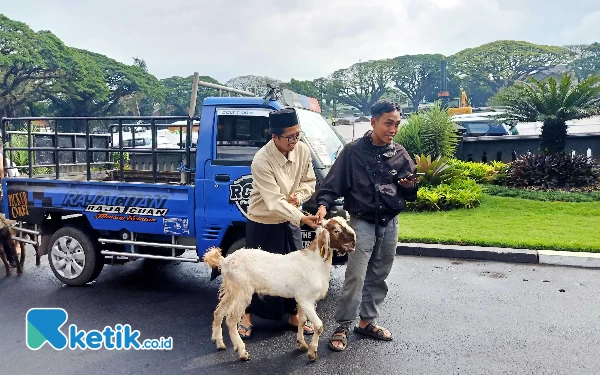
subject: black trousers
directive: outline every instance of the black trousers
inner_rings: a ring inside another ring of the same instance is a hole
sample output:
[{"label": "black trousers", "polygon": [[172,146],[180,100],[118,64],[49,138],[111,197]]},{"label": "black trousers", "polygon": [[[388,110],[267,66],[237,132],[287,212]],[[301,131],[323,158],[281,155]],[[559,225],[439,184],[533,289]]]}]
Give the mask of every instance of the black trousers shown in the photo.
[{"label": "black trousers", "polygon": [[[259,248],[272,253],[285,254],[302,249],[302,235],[300,227],[295,226],[289,223],[275,224],[263,224],[248,220],[246,226],[246,248]],[[250,313],[264,319],[277,320],[281,320],[285,314],[294,314],[297,312],[295,299],[291,299],[266,295],[261,298],[254,294],[251,303],[246,312]],[[275,269],[271,271],[275,273],[279,271]]]}]

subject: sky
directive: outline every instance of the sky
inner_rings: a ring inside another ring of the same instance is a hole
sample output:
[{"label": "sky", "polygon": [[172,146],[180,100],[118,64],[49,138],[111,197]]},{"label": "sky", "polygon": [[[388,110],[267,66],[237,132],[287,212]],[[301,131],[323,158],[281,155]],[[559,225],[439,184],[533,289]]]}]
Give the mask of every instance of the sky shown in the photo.
[{"label": "sky", "polygon": [[96,52],[131,65],[134,57],[145,59],[150,72],[160,79],[175,76],[190,76],[196,71],[203,75],[209,75],[223,83],[232,78],[243,75],[265,75],[285,81],[291,79],[314,79],[325,76],[360,61],[389,58],[407,54],[436,53],[451,55],[461,50],[497,40],[511,39],[551,45],[584,44],[600,41],[600,0],[592,0],[309,0],[295,1],[269,0],[231,0],[227,1],[183,0],[158,1],[154,0],[0,0],[0,12],[11,19],[23,22],[35,31],[50,30],[69,46]]}]

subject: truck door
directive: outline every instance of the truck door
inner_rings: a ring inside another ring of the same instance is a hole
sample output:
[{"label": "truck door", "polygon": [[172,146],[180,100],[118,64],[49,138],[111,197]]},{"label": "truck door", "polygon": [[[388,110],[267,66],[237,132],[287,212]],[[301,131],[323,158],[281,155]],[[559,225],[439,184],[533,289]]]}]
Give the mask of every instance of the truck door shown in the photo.
[{"label": "truck door", "polygon": [[259,149],[269,141],[268,126],[268,115],[271,110],[259,108],[217,108],[215,119],[213,138],[213,157],[205,163],[204,207],[205,211],[204,219],[206,225],[224,226],[234,222],[246,222],[246,216],[252,180],[250,166],[254,156]]}]

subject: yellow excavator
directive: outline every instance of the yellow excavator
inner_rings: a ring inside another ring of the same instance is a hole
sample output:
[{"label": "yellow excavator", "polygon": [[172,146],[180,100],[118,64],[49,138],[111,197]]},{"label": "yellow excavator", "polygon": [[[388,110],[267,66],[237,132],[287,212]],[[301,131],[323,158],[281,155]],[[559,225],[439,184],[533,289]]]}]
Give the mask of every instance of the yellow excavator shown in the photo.
[{"label": "yellow excavator", "polygon": [[463,114],[472,114],[473,112],[472,108],[469,104],[467,95],[465,91],[461,89],[461,95],[460,99],[456,98],[449,103],[450,107],[448,108],[448,112],[450,116],[458,115]]},{"label": "yellow excavator", "polygon": [[441,72],[440,79],[440,91],[437,96],[442,99],[442,104],[448,106],[448,112],[450,116],[465,114],[472,114],[473,110],[468,101],[467,95],[465,91],[461,89],[461,97],[450,100],[450,93],[447,86],[448,81],[447,76],[447,61],[443,55],[441,62],[440,71]]}]

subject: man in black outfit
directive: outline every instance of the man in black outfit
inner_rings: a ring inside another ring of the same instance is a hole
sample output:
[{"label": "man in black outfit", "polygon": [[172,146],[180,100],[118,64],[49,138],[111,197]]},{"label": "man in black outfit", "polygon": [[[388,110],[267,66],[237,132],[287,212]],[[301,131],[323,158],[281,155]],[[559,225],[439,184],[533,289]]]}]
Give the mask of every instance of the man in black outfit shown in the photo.
[{"label": "man in black outfit", "polygon": [[354,328],[355,332],[388,341],[392,339],[391,333],[385,328],[376,324],[375,320],[379,315],[379,309],[388,291],[386,280],[391,270],[395,255],[398,236],[398,214],[406,207],[406,201],[415,201],[418,188],[415,172],[416,167],[404,147],[393,142],[401,120],[401,109],[398,104],[386,100],[375,103],[371,108],[371,123],[373,130],[368,131],[363,137],[350,143],[342,150],[321,186],[316,198],[319,206],[317,216],[322,220],[337,198],[344,197],[344,208],[350,215],[350,224],[356,232],[357,238],[355,251],[348,254],[348,260],[343,291],[335,318],[339,325],[330,340],[329,346],[332,350],[340,351],[346,348],[350,328],[356,317],[361,317],[358,326]]}]

